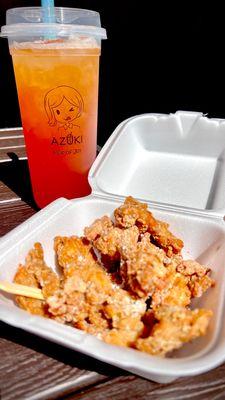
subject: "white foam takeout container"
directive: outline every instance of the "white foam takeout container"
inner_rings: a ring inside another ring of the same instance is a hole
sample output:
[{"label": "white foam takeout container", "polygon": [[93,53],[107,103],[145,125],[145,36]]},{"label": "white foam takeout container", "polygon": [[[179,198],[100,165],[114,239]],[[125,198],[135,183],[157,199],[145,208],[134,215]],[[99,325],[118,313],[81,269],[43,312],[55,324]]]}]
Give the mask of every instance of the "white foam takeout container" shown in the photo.
[{"label": "white foam takeout container", "polygon": [[225,224],[223,219],[225,212],[225,120],[209,119],[199,113],[181,111],[171,115],[147,114],[131,118],[118,126],[105,145],[90,170],[89,180],[93,190],[89,197],[73,200],[59,199],[54,202],[6,235],[0,241],[0,280],[12,281],[19,263],[23,263],[27,253],[36,241],[40,241],[43,245],[47,264],[54,268],[53,238],[57,235],[81,235],[84,227],[105,214],[112,215],[114,209],[122,203],[126,195],[132,195],[136,198],[146,201],[156,217],[168,222],[173,233],[184,240],[185,248],[183,253],[186,258],[193,258],[204,264],[211,266],[216,283],[216,287],[208,291],[202,298],[196,300],[194,305],[212,309],[214,314],[207,335],[188,344],[168,358],[154,357],[136,350],[109,345],[98,339],[79,330],[47,319],[32,315],[18,308],[10,295],[0,293],[0,320],[70,348],[157,382],[167,383],[178,377],[200,374],[214,368],[225,360],[225,330],[224,307],[225,285]]}]

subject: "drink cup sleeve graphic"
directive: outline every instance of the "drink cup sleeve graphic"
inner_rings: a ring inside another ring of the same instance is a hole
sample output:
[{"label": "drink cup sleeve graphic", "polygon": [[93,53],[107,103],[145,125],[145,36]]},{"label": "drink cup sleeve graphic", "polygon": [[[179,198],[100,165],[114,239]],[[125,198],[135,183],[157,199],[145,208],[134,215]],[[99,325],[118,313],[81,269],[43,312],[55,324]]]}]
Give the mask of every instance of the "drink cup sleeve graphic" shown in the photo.
[{"label": "drink cup sleeve graphic", "polygon": [[44,106],[48,120],[48,125],[51,127],[57,127],[59,132],[63,130],[66,132],[74,127],[79,127],[79,125],[73,122],[78,120],[81,116],[83,112],[84,108],[84,102],[82,97],[80,93],[74,88],[70,86],[62,85],[63,86],[58,86],[48,91],[45,96],[44,101]]}]

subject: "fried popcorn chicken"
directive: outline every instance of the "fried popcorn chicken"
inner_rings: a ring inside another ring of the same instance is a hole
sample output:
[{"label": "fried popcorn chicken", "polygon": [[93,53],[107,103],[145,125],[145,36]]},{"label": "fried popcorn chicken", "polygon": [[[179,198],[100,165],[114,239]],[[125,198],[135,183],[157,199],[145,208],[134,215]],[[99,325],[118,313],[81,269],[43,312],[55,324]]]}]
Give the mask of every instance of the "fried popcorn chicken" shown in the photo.
[{"label": "fried popcorn chicken", "polygon": [[92,316],[96,313],[100,313],[100,309],[107,297],[112,293],[113,287],[109,276],[97,261],[91,246],[82,239],[74,236],[72,237],[56,237],[54,244],[59,264],[63,271],[64,277],[64,283],[63,288],[54,295],[48,298],[49,312],[58,320],[62,322],[69,322],[76,323]]},{"label": "fried popcorn chicken", "polygon": [[112,227],[106,231],[102,233],[102,235],[95,239],[93,242],[94,247],[98,250],[101,254],[109,256],[111,259],[115,260],[119,260],[120,256],[118,251],[118,247],[120,243],[123,232],[120,228],[116,228]]},{"label": "fried popcorn chicken", "polygon": [[[74,236],[74,237],[63,238],[57,237],[55,240],[55,248],[57,253],[59,265],[62,266],[65,276],[64,288],[56,294],[48,299],[49,311],[58,320],[62,322],[71,322],[78,327],[82,327],[88,332],[94,327],[98,333],[110,326],[120,329],[125,324],[128,329],[128,322],[133,325],[129,329],[136,329],[136,325],[140,320],[145,311],[146,307],[145,302],[141,300],[137,301],[132,299],[131,295],[113,283],[110,276],[95,259],[91,249],[90,245],[85,243],[82,239]],[[133,323],[132,317],[135,319]]]},{"label": "fried popcorn chicken", "polygon": [[62,323],[69,323],[76,322],[80,319],[84,319],[88,317],[88,306],[85,301],[85,296],[81,293],[75,290],[73,293],[69,293],[63,288],[57,291],[54,295],[47,297],[48,310],[52,318]]},{"label": "fried popcorn chicken", "polygon": [[[97,220],[89,227],[85,229],[86,238],[91,241],[97,250],[103,255],[109,257],[106,261],[122,259],[120,270],[120,274],[124,282],[134,293],[140,297],[144,297],[153,294],[153,289],[151,289],[151,278],[155,279],[158,267],[159,276],[162,271],[164,271],[165,282],[160,281],[160,287],[153,283],[155,296],[154,294],[153,304],[163,303],[168,304],[173,301],[172,296],[176,305],[176,297],[179,296],[180,305],[186,305],[190,303],[190,292],[186,285],[186,279],[175,271],[171,280],[172,275],[171,271],[166,282],[166,276],[169,272],[164,268],[163,263],[170,263],[177,259],[180,264],[182,257],[176,254],[172,259],[168,259],[164,251],[150,243],[150,236],[148,233],[143,235],[141,243],[138,243],[139,235],[138,227],[134,225],[130,228],[124,229],[114,227],[109,217],[106,216]],[[159,266],[152,269],[152,264],[156,263],[156,258]],[[137,257],[142,258],[137,263]],[[167,286],[163,292],[162,288],[163,286]],[[154,271],[154,277],[152,277],[152,271]],[[142,261],[144,256],[145,262]]]},{"label": "fried popcorn chicken", "polygon": [[128,228],[134,225],[138,226],[140,232],[143,233],[148,232],[151,234],[152,238],[157,245],[166,251],[166,252],[170,257],[170,255],[180,253],[183,247],[183,243],[181,239],[176,238],[168,229],[168,224],[164,222],[156,220],[153,216],[151,212],[147,210],[147,204],[141,203],[129,196],[126,199],[123,205],[116,209],[114,213],[116,224],[116,226],[123,228]]},{"label": "fried popcorn chicken", "polygon": [[140,320],[144,314],[146,310],[146,306],[145,302],[141,299],[136,299],[132,297],[129,293],[124,290],[119,288],[115,288],[112,296],[108,298],[104,306],[104,313],[111,322],[112,327],[115,328],[130,331],[138,331],[143,328],[143,324],[140,325]]},{"label": "fried popcorn chicken", "polygon": [[146,203],[141,203],[134,199],[134,198],[130,196],[125,199],[125,203],[114,211],[116,226],[127,229],[135,225],[137,225],[141,233],[147,232],[150,224],[152,227],[156,225],[156,221],[152,215],[147,209],[148,207]]},{"label": "fried popcorn chicken", "polygon": [[166,251],[167,255],[169,256],[180,253],[183,247],[183,242],[182,240],[177,238],[168,230],[169,224],[166,223],[158,220],[156,220],[157,224],[153,227],[149,226],[148,230],[151,234],[153,239],[156,244]]},{"label": "fried popcorn chicken", "polygon": [[144,326],[142,322],[139,322],[135,330],[122,330],[114,329],[108,330],[102,333],[101,337],[106,343],[114,345],[129,347],[131,347],[143,331],[143,326]]},{"label": "fried popcorn chicken", "polygon": [[67,277],[72,276],[74,272],[78,267],[82,268],[83,267],[87,267],[93,265],[95,265],[96,261],[96,257],[93,250],[91,245],[85,242],[85,239],[76,236],[68,237],[61,237],[59,236],[54,239],[54,248],[56,252],[57,256],[58,262],[63,271],[63,274]]},{"label": "fried popcorn chicken", "polygon": [[198,262],[191,260],[183,260],[177,267],[177,272],[181,273],[184,276],[188,279],[187,284],[191,292],[191,296],[194,297],[201,297],[204,292],[209,288],[215,284],[215,280],[211,279],[209,275],[211,271],[210,268],[207,267],[198,263]]},{"label": "fried popcorn chicken", "polygon": [[189,305],[191,301],[191,292],[188,286],[188,279],[183,275],[179,273],[175,270],[173,266],[169,266],[167,269],[167,276],[165,280],[165,287],[161,290],[157,290],[153,293],[152,298],[151,307],[154,309],[160,305],[176,306],[185,307]]},{"label": "fried popcorn chicken", "polygon": [[127,251],[131,250],[136,244],[138,240],[139,234],[138,227],[134,226],[126,230],[116,227],[115,228],[113,224],[109,217],[105,216],[100,219],[98,219],[89,227],[85,227],[84,231],[86,239],[90,241],[94,246],[102,255],[107,256],[112,260],[120,260],[120,249],[122,248]]},{"label": "fried popcorn chicken", "polygon": [[191,298],[191,292],[188,286],[188,279],[183,275],[177,272],[176,267],[181,262],[182,257],[178,255],[168,259],[164,251],[151,243],[149,233],[145,233],[142,238],[141,242],[138,242],[136,247],[133,248],[133,253],[129,252],[124,257],[124,253],[121,251],[122,257],[127,259],[121,263],[121,275],[128,288],[134,293],[140,297],[152,296],[152,302],[151,307],[154,308],[159,305],[173,305],[186,306],[190,304]]},{"label": "fried popcorn chicken", "polygon": [[179,348],[185,343],[191,341],[197,337],[205,335],[212,313],[210,310],[199,309],[191,310],[182,307],[174,306],[163,306],[155,310],[155,317],[158,321],[153,327],[150,336],[146,338],[140,338],[136,340],[134,347],[140,350],[148,353],[152,355],[156,355],[165,356],[167,353]]},{"label": "fried popcorn chicken", "polygon": [[142,204],[129,196],[121,206],[115,210],[115,225],[107,215],[98,219],[84,229],[84,237],[55,237],[54,244],[57,261],[62,273],[60,278],[45,264],[42,246],[37,242],[26,258],[25,265],[20,265],[14,279],[15,283],[41,288],[45,299],[44,301],[19,296],[15,296],[19,306],[30,312],[68,324],[94,335],[110,344],[135,348],[153,355],[163,356],[180,347],[185,343],[205,334],[212,314],[211,310],[197,309],[191,311],[188,307],[193,297],[199,297],[215,283],[210,277],[210,268],[191,260],[183,260],[181,252],[184,243],[170,232],[166,223],[155,219],[147,208],[147,204]]},{"label": "fried popcorn chicken", "polygon": [[152,307],[154,308],[159,305],[175,305],[184,307],[189,305],[193,297],[201,297],[205,291],[215,284],[214,280],[209,275],[211,271],[208,267],[204,266],[193,260],[183,260],[180,255],[176,255],[166,261],[168,274],[165,283],[165,288],[161,291],[156,291],[152,296]]},{"label": "fried popcorn chicken", "polygon": [[[21,308],[25,310],[26,310],[32,314],[43,316],[46,316],[47,314],[44,301],[31,298],[23,296],[18,296],[18,294],[15,298],[16,302],[19,306]],[[28,272],[25,266],[21,265],[19,265],[18,269],[14,278],[14,282],[20,284],[38,288],[39,284],[34,274]]]},{"label": "fried popcorn chicken", "polygon": [[[28,254],[25,261],[25,266],[20,265],[18,270],[14,278],[15,283],[21,284],[33,287],[41,288],[43,294],[45,298],[53,294],[57,289],[58,291],[60,285],[60,281],[57,275],[46,265],[44,260],[43,249],[40,243],[35,243],[33,248]],[[16,300],[20,307],[28,311],[33,314],[36,314],[44,316],[48,316],[48,314],[45,302],[41,300],[33,299],[23,296],[16,296]]]},{"label": "fried popcorn chicken", "polygon": [[143,236],[141,241],[137,243],[136,247],[134,247],[132,252],[125,254],[125,259],[121,265],[121,275],[126,285],[132,292],[140,297],[145,297],[152,296],[155,291],[162,290],[165,288],[166,283],[165,283],[168,272],[164,264],[165,252],[154,245],[150,242],[150,234],[146,232]]},{"label": "fried popcorn chicken", "polygon": [[102,218],[98,219],[95,220],[90,226],[91,227],[86,227],[84,230],[85,237],[90,241],[93,242],[101,236],[105,236],[108,232],[113,226],[113,224],[111,220],[108,216],[103,216]]},{"label": "fried popcorn chicken", "polygon": [[108,343],[124,346],[129,346],[141,335],[144,329],[144,325],[141,319],[144,314],[147,306],[143,300],[137,300],[133,298],[125,291],[119,288],[115,288],[112,296],[108,297],[101,310],[106,319],[108,322],[108,326],[101,326],[95,321],[81,321],[75,326],[86,331],[87,333],[94,334]]}]

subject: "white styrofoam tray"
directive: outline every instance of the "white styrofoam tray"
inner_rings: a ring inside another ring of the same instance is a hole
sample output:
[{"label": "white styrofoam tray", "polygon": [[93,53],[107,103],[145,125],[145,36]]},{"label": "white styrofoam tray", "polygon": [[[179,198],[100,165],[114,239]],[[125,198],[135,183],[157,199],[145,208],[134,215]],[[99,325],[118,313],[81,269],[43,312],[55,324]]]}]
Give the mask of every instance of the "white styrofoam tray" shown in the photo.
[{"label": "white styrofoam tray", "polygon": [[[146,199],[156,218],[169,222],[172,232],[184,240],[185,246],[183,254],[187,258],[193,258],[204,264],[211,266],[216,283],[216,287],[208,291],[202,298],[195,300],[195,306],[213,309],[214,314],[206,336],[184,346],[181,350],[174,352],[172,358],[153,357],[135,350],[106,344],[95,337],[74,328],[30,314],[18,308],[10,295],[0,294],[0,320],[101,360],[158,382],[169,382],[180,376],[194,375],[210,370],[225,361],[225,326],[224,313],[225,279],[224,269],[225,259],[225,226],[222,216],[223,205],[222,200],[218,210],[213,204],[209,210],[202,196],[197,207],[185,207],[184,203],[186,191],[178,204],[163,204],[160,187],[157,188],[160,202],[151,201],[151,169],[147,169],[142,186],[140,182],[140,174],[135,175],[137,170],[144,168],[142,148],[138,159],[137,143],[143,143],[139,137],[146,135],[145,141],[148,153],[150,147],[156,144],[154,137],[159,135],[160,130],[154,130],[159,122],[164,135],[173,135],[176,124],[169,123],[175,119],[181,126],[186,116],[189,120],[190,114],[184,113],[184,119],[181,113],[167,116],[147,115],[132,118],[118,127],[105,146],[93,165],[89,177],[93,190],[92,195],[83,199],[71,200],[59,199],[29,219],[0,240],[0,280],[12,281],[19,263],[23,263],[27,253],[36,240],[43,244],[47,264],[54,269],[55,265],[53,246],[53,240],[56,235],[81,235],[84,227],[90,224],[95,219],[105,214],[112,215],[114,209],[123,202],[123,195],[132,194],[139,198]],[[212,127],[212,121],[195,113],[196,118],[203,120],[203,131],[208,122]],[[188,145],[179,146],[175,142],[177,154],[182,151],[187,154]],[[224,121],[216,121],[214,127],[221,126],[225,129]],[[139,196],[135,190],[135,182],[140,187]],[[214,141],[210,142],[209,152],[216,151],[212,149]],[[193,194],[191,206],[196,199]],[[205,197],[209,196],[209,191],[205,191]],[[147,146],[147,135],[149,135],[149,143]],[[131,161],[135,159],[135,168]],[[216,135],[212,128],[211,135]],[[222,132],[220,136],[222,149]],[[195,145],[193,151],[198,151]],[[175,184],[180,185],[179,179]],[[168,147],[171,142],[168,138]],[[151,154],[148,161],[151,162]],[[196,190],[189,186],[190,190]]]}]

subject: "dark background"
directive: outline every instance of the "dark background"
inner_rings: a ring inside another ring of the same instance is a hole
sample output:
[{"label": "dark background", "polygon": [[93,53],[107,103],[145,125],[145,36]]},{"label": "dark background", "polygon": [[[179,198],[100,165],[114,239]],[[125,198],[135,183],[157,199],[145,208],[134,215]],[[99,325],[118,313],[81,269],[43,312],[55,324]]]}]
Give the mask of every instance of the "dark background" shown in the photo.
[{"label": "dark background", "polygon": [[[225,104],[224,100],[225,86],[224,50],[225,44],[225,16],[221,4],[215,2],[206,3],[186,1],[174,2],[153,1],[145,0],[140,1],[124,0],[66,0],[62,1],[56,0],[55,5],[92,9],[99,11],[101,15],[102,25],[107,29],[108,40],[103,42],[100,77],[99,118],[99,143],[103,144],[119,122],[133,115],[149,112],[167,113],[182,110],[202,111],[210,116],[225,118]],[[0,127],[11,127],[21,125],[12,67],[6,40],[0,39]],[[39,5],[39,1],[17,0],[0,0],[0,24],[5,24],[5,12],[7,8],[22,6]]]}]

